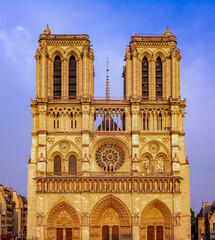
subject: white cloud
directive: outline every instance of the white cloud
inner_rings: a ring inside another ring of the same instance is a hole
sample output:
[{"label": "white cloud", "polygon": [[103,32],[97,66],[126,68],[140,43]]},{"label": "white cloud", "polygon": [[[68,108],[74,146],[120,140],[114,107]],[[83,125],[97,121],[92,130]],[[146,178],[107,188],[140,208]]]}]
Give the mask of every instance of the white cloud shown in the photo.
[{"label": "white cloud", "polygon": [[25,26],[18,26],[14,29],[12,30],[15,32],[25,32],[27,30],[23,27]]}]

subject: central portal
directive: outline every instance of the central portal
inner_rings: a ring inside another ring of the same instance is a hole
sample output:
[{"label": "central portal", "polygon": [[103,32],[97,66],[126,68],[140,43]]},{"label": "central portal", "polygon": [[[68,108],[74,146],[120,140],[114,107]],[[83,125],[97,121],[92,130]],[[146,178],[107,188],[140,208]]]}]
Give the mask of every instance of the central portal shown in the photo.
[{"label": "central portal", "polygon": [[102,229],[102,240],[119,240],[119,226],[120,222],[119,217],[117,213],[113,208],[109,207],[104,212],[101,217]]},{"label": "central portal", "polygon": [[104,225],[102,228],[102,240],[119,240],[119,226],[115,225],[114,226],[110,226]]}]

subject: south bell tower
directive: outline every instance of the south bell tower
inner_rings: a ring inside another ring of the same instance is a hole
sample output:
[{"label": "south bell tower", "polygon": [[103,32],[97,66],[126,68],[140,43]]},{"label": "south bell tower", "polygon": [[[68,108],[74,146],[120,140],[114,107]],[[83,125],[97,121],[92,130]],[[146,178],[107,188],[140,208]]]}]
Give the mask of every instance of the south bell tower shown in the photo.
[{"label": "south bell tower", "polygon": [[180,54],[175,37],[168,28],[165,34],[151,36],[134,34],[125,55],[126,65],[123,72],[124,80],[124,97],[120,100],[113,100],[109,95],[109,79],[107,75],[106,99],[100,99],[94,98],[94,72],[93,63],[94,57],[88,35],[62,35],[52,34],[48,27],[39,37],[39,48],[36,53],[36,99],[31,101],[33,124],[31,157],[28,164],[28,237],[40,240],[82,240],[132,240],[169,240],[190,239],[190,201],[189,178],[189,163],[185,156],[184,137],[184,115],[185,101],[180,99]]}]

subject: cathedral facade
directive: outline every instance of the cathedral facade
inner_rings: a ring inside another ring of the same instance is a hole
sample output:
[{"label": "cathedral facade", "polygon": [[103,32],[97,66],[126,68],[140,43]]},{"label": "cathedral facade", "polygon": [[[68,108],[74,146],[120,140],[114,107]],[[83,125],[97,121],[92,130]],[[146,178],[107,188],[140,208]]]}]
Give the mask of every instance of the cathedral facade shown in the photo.
[{"label": "cathedral facade", "polygon": [[31,156],[28,163],[28,238],[36,238],[40,240],[171,240],[185,240],[190,238],[190,200],[189,177],[189,164],[185,154],[184,137],[184,127],[185,101],[180,98],[180,51],[177,47],[176,39],[167,27],[165,34],[151,36],[134,34],[125,53],[125,66],[123,70],[124,84],[124,95],[122,99],[112,99],[109,95],[108,76],[106,95],[105,99],[98,99],[94,97],[94,54],[90,44],[88,35],[66,35],[52,34],[48,27],[39,37],[39,47],[36,52],[36,99],[31,101],[33,123]]}]

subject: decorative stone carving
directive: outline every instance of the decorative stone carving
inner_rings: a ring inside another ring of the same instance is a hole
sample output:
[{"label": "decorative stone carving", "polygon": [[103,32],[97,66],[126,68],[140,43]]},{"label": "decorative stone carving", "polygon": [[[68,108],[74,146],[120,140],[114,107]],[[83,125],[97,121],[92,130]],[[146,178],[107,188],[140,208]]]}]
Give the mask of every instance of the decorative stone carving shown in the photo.
[{"label": "decorative stone carving", "polygon": [[131,141],[130,140],[130,137],[128,136],[126,136],[124,137],[127,142]]},{"label": "decorative stone carving", "polygon": [[76,137],[75,140],[76,144],[80,144],[81,142],[81,137]]},{"label": "decorative stone carving", "polygon": [[53,138],[49,137],[47,140],[50,145],[54,143],[55,139],[56,138],[51,137]]},{"label": "decorative stone carving", "polygon": [[138,214],[135,214],[133,217],[133,225],[137,225],[135,226],[139,225],[139,218]]},{"label": "decorative stone carving", "polygon": [[37,218],[37,225],[40,226],[41,226],[43,221],[43,218],[40,214]]},{"label": "decorative stone carving", "polygon": [[64,141],[60,143],[59,146],[59,150],[64,153],[66,153],[70,150],[70,146],[69,142],[65,141]]},{"label": "decorative stone carving", "polygon": [[175,225],[178,226],[180,225],[181,218],[181,214],[179,213],[175,215],[174,220]]},{"label": "decorative stone carving", "polygon": [[125,158],[125,154],[123,150],[119,145],[112,143],[104,143],[97,151],[95,157],[97,163],[99,167],[106,171],[112,172],[111,171],[117,170],[124,164]]},{"label": "decorative stone carving", "polygon": [[163,137],[162,140],[165,144],[167,144],[169,140],[169,138],[167,137]]},{"label": "decorative stone carving", "polygon": [[58,216],[56,220],[56,226],[72,226],[73,224],[73,220],[69,214],[68,214],[65,210],[61,212]]},{"label": "decorative stone carving", "polygon": [[82,216],[82,225],[86,225],[86,227],[89,223],[89,215],[87,213],[83,213]]},{"label": "decorative stone carving", "polygon": [[148,149],[149,151],[154,154],[158,152],[160,148],[160,145],[156,142],[151,142],[150,144],[149,142]]},{"label": "decorative stone carving", "polygon": [[159,157],[157,160],[157,172],[164,172],[164,158],[163,157]]},{"label": "decorative stone carving", "polygon": [[146,141],[146,137],[140,137],[140,141],[143,145]]},{"label": "decorative stone carving", "polygon": [[101,220],[102,223],[106,225],[112,225],[119,224],[120,220],[119,221],[119,217],[117,213],[114,209],[110,207],[111,208],[107,208],[102,215]]},{"label": "decorative stone carving", "polygon": [[95,142],[96,138],[97,137],[93,135],[92,137],[91,135],[91,142]]},{"label": "decorative stone carving", "polygon": [[148,157],[144,157],[143,162],[143,169],[145,173],[150,173],[150,159]]}]

